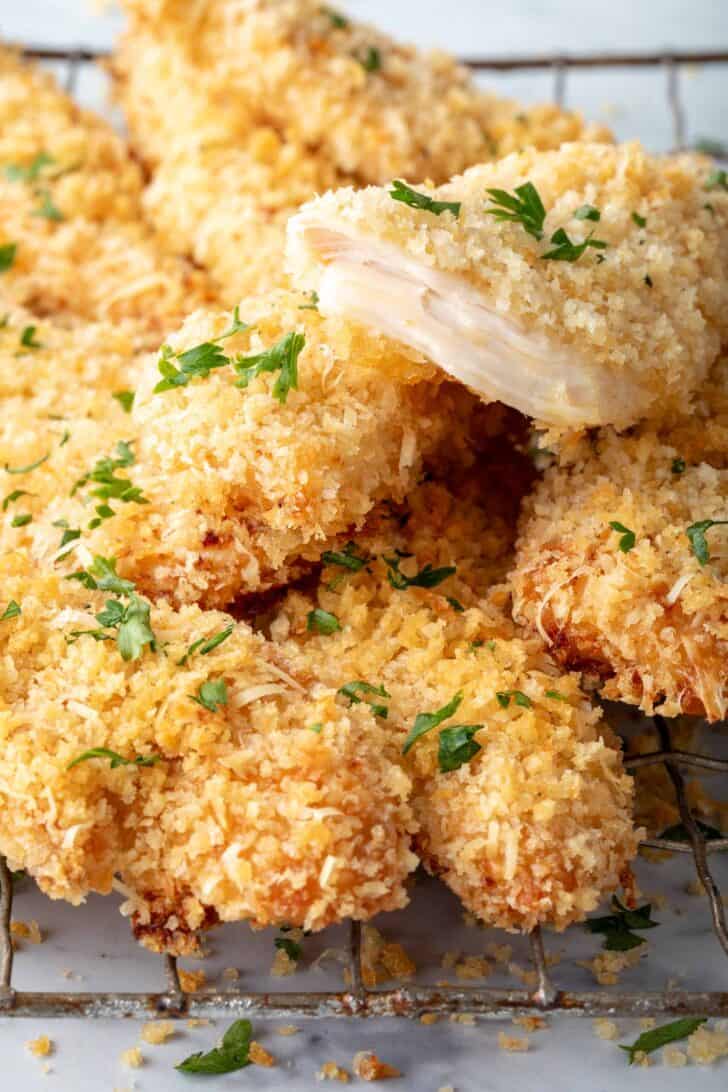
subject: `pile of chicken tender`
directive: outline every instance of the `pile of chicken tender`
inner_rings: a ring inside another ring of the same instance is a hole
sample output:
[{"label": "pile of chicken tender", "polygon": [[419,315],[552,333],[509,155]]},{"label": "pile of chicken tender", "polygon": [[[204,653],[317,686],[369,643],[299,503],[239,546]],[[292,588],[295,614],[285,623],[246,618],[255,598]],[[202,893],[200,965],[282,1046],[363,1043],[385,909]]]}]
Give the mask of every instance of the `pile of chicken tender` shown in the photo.
[{"label": "pile of chicken tender", "polygon": [[644,832],[634,819],[634,784],[600,698],[666,717],[724,718],[728,661],[728,334],[728,177],[705,155],[655,155],[553,105],[527,108],[484,91],[446,54],[424,54],[313,0],[123,0],[128,23],[108,65],[129,135],[76,106],[49,75],[6,47],[0,62],[0,853],[51,897],[78,904],[91,892],[121,892],[136,937],[155,951],[193,953],[203,930],[227,920],[314,930],[404,907],[419,865],[440,878],[483,923],[516,932],[580,922],[612,892],[634,887],[630,866]]}]

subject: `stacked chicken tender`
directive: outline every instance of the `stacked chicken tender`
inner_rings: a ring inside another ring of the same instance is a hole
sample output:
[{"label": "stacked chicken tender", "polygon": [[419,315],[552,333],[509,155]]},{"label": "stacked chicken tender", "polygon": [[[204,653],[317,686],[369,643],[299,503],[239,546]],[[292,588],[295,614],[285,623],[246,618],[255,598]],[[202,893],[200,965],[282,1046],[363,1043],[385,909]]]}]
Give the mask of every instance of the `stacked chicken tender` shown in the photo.
[{"label": "stacked chicken tender", "polygon": [[[705,163],[650,158],[551,106],[524,111],[479,90],[449,57],[424,56],[309,0],[180,5],[158,0],[127,0],[129,25],[112,65],[134,153],[100,121],[78,110],[49,79],[6,54],[0,75],[9,85],[0,126],[4,322],[0,331],[0,457],[6,481],[0,516],[0,851],[52,896],[79,903],[90,891],[121,891],[137,937],[158,951],[191,952],[200,930],[227,920],[313,929],[402,907],[418,862],[440,877],[483,922],[518,931],[578,922],[629,877],[639,838],[619,745],[584,683],[648,708],[722,710],[717,567],[681,556],[680,521],[720,502],[725,412],[721,366],[725,196],[703,197]],[[586,224],[608,248],[550,267],[520,223],[483,216],[488,189],[512,192],[530,179],[545,201],[542,234]],[[652,598],[655,565],[674,608],[670,639],[680,652],[661,665],[658,628],[652,645],[609,617],[609,580],[634,596],[634,633]],[[546,430],[552,464],[541,477],[529,456],[531,416]],[[539,379],[541,413],[490,383],[498,367],[518,391]],[[636,550],[620,554],[610,519],[635,529]],[[415,302],[435,324],[390,325]],[[601,222],[568,220],[578,206],[601,207]],[[632,487],[648,500],[639,523],[626,495]],[[661,451],[686,465],[665,478]],[[453,343],[467,375],[451,367]],[[673,531],[657,528],[666,507]]]}]

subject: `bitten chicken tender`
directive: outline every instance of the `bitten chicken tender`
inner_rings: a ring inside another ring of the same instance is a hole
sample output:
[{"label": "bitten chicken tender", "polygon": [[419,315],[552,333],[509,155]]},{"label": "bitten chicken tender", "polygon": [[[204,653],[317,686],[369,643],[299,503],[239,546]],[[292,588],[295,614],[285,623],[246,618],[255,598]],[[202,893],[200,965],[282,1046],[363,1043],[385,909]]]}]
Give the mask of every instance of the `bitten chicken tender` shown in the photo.
[{"label": "bitten chicken tender", "polygon": [[580,670],[598,682],[603,696],[635,704],[647,713],[703,715],[712,721],[724,719],[728,705],[728,538],[720,521],[728,520],[728,404],[726,400],[728,365],[721,361],[694,412],[661,432],[646,427],[627,437],[618,437],[609,429],[567,451],[568,455],[550,469],[525,506],[513,579],[516,617],[542,635],[554,657],[568,668]]},{"label": "bitten chicken tender", "polygon": [[331,187],[386,182],[394,173],[441,182],[468,166],[527,145],[548,148],[586,136],[609,139],[607,130],[585,127],[580,117],[551,105],[526,109],[477,89],[467,72],[446,55],[420,53],[311,0],[270,0],[242,5],[226,0],[207,0],[194,6],[128,1],[130,23],[112,62],[118,97],[125,111],[134,145],[154,174],[145,201],[148,213],[170,248],[191,255],[215,276],[224,300],[232,304],[243,295],[285,283],[283,256],[286,218],[303,202]]},{"label": "bitten chicken tender", "polygon": [[[155,392],[162,379],[157,358],[150,358],[137,390],[128,439],[133,439],[131,460],[116,472],[142,494],[108,499],[115,516],[95,519],[99,497],[95,480],[80,485],[74,497],[62,496],[47,510],[48,540],[36,534],[36,549],[46,558],[58,548],[53,521],[63,519],[83,530],[83,541],[94,552],[118,557],[120,570],[152,597],[165,596],[174,602],[224,606],[239,596],[285,583],[306,571],[337,536],[353,534],[379,500],[402,500],[421,474],[423,455],[446,439],[453,454],[466,443],[469,413],[477,401],[418,360],[352,324],[322,319],[305,294],[278,293],[245,302],[237,320],[251,325],[227,337],[236,321],[227,313],[193,315],[163,353],[160,365],[188,382]],[[98,456],[113,456],[112,441]]]},{"label": "bitten chicken tender", "polygon": [[69,324],[102,320],[130,323],[140,344],[152,344],[190,309],[211,298],[206,276],[179,258],[164,254],[158,241],[142,219],[142,175],[124,143],[106,123],[76,106],[59,88],[50,75],[23,63],[12,51],[0,50],[0,288],[0,307],[26,306],[37,315],[53,316]]},{"label": "bitten chicken tender", "polygon": [[[308,670],[339,691],[341,704],[355,709],[366,703],[387,727],[389,752],[400,759],[413,780],[413,805],[420,827],[416,843],[424,863],[458,894],[467,908],[487,923],[512,930],[529,930],[541,922],[561,929],[584,916],[623,879],[638,842],[631,820],[632,780],[624,772],[616,740],[579,688],[577,675],[562,675],[538,638],[522,638],[510,618],[508,591],[499,581],[509,562],[510,525],[487,478],[477,487],[454,493],[439,484],[426,484],[410,495],[410,506],[385,517],[345,551],[329,554],[319,590],[312,596],[291,592],[270,631],[292,669]],[[440,719],[403,754],[403,747],[420,715],[440,712]]]},{"label": "bitten chicken tender", "polygon": [[[17,551],[0,557],[4,617],[0,624],[0,850],[14,867],[26,868],[48,895],[78,903],[91,891],[123,890],[137,935],[152,948],[178,953],[193,949],[195,930],[215,922],[246,919],[257,927],[285,923],[315,930],[346,918],[364,918],[406,903],[404,880],[417,862],[409,847],[414,823],[409,803],[409,777],[386,754],[386,729],[365,706],[348,711],[309,675],[293,676],[276,648],[228,615],[156,604],[144,620],[142,600],[118,590],[92,590],[37,571],[26,554]],[[105,600],[132,609],[135,619],[104,630],[110,639],[93,639]],[[107,748],[112,754],[87,755],[94,748]],[[5,602],[15,602],[21,613],[5,610]],[[140,657],[123,660],[124,648]],[[149,625],[157,644],[149,647]]]},{"label": "bitten chicken tender", "polygon": [[712,183],[706,159],[699,157],[654,158],[634,143],[620,147],[577,142],[547,153],[528,150],[473,169],[443,187],[412,190],[395,181],[390,188],[332,192],[308,204],[289,224],[289,265],[301,285],[318,291],[322,313],[347,316],[416,349],[488,400],[498,399],[551,426],[569,430],[609,423],[621,429],[644,417],[661,418],[683,408],[703,382],[727,335],[728,192]]}]

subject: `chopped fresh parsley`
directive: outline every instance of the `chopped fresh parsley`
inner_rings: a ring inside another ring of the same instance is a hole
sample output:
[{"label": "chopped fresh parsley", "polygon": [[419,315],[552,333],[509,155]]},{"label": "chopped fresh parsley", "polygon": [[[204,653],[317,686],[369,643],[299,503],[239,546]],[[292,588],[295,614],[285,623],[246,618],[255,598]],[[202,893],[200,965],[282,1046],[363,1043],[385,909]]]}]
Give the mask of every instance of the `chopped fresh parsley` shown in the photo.
[{"label": "chopped fresh parsley", "polygon": [[275,948],[284,951],[288,957],[293,962],[297,962],[301,957],[303,953],[303,949],[301,945],[290,938],[284,937],[276,937],[274,941]]},{"label": "chopped fresh parsley", "polygon": [[252,1025],[248,1019],[241,1019],[234,1022],[225,1033],[219,1046],[205,1053],[199,1052],[190,1055],[175,1067],[179,1071],[192,1074],[219,1075],[236,1071],[251,1064],[249,1056],[252,1032]]},{"label": "chopped fresh parsley", "polygon": [[328,7],[323,7],[320,9],[322,13],[327,16],[333,28],[338,29],[344,29],[348,27],[349,23],[348,19],[337,11]]},{"label": "chopped fresh parsley", "polygon": [[112,393],[112,397],[118,402],[125,413],[130,413],[133,407],[135,396],[135,392],[128,390],[121,390]]},{"label": "chopped fresh parsley", "polygon": [[550,241],[556,245],[553,249],[541,255],[542,260],[549,260],[566,261],[572,263],[578,260],[588,248],[603,250],[608,246],[605,241],[594,238],[591,232],[582,243],[576,244],[571,241],[564,228],[559,228],[552,235]]},{"label": "chopped fresh parsley", "polygon": [[569,698],[558,691],[554,690],[545,690],[545,696],[550,699],[554,700],[558,700],[564,702],[568,702]]},{"label": "chopped fresh parsley", "polygon": [[87,570],[83,570],[69,575],[66,579],[77,580],[90,590],[102,590],[124,596],[131,594],[135,587],[134,583],[119,576],[116,571],[117,561],[115,557],[106,558],[97,555]]},{"label": "chopped fresh parsley", "polygon": [[229,365],[233,361],[224,354],[219,342],[248,329],[248,325],[240,319],[238,305],[233,311],[233,319],[230,327],[217,337],[182,352],[174,352],[170,346],[165,344],[161,348],[158,363],[158,369],[163,378],[155,386],[154,393],[160,393],[164,391],[187,385],[193,377],[208,378],[212,370]]},{"label": "chopped fresh parsley", "polygon": [[370,46],[361,54],[355,56],[366,72],[373,73],[382,69],[382,62],[380,50],[376,47]]},{"label": "chopped fresh parsley", "polygon": [[472,737],[485,726],[481,725],[457,725],[443,729],[439,736],[438,745],[438,756],[439,768],[442,773],[451,772],[468,762],[481,750],[481,746]]},{"label": "chopped fresh parsley", "polygon": [[610,528],[621,535],[619,543],[619,550],[624,553],[630,552],[634,548],[636,541],[636,536],[635,532],[628,528],[623,524],[618,521],[609,521]]},{"label": "chopped fresh parsley", "polygon": [[71,436],[71,432],[67,429],[63,432],[61,440],[58,447],[63,447],[70,440]]},{"label": "chopped fresh parsley", "polygon": [[397,590],[405,590],[412,587],[433,588],[441,583],[456,571],[456,566],[445,566],[434,570],[429,562],[413,576],[409,577],[400,571],[400,566],[403,554],[393,557],[382,557],[388,569],[388,579],[391,586]]},{"label": "chopped fresh parsley", "polygon": [[484,645],[484,641],[480,638],[469,643],[467,649],[467,653],[474,654]]},{"label": "chopped fresh parsley", "polygon": [[227,687],[224,678],[208,680],[202,683],[199,687],[196,695],[190,695],[193,701],[200,705],[204,708],[213,713],[217,712],[219,707],[227,705],[228,699]]},{"label": "chopped fresh parsley", "polygon": [[24,328],[21,334],[20,341],[21,346],[28,348],[35,349],[43,348],[43,344],[34,339],[37,327],[34,325],[29,325]]},{"label": "chopped fresh parsley", "polygon": [[11,492],[5,497],[2,503],[2,510],[6,511],[10,504],[15,502],[23,496],[31,496],[27,491],[18,489]]},{"label": "chopped fresh parsley", "polygon": [[299,305],[298,310],[318,310],[319,298],[318,294],[314,289],[308,293],[310,299],[310,303]]},{"label": "chopped fresh parsley", "polygon": [[346,684],[339,688],[338,693],[347,698],[352,705],[364,702],[369,705],[373,714],[383,719],[388,719],[388,709],[386,705],[376,703],[364,695],[369,695],[387,698],[391,696],[382,685],[378,687],[361,680],[356,680]]},{"label": "chopped fresh parsley", "polygon": [[0,245],[0,272],[4,272],[11,268],[13,264],[16,255],[17,247],[17,243],[8,243],[6,244]]},{"label": "chopped fresh parsley", "polygon": [[519,690],[510,690],[496,693],[496,698],[499,704],[503,708],[508,708],[512,698],[517,706],[528,708],[532,708],[532,704],[531,700],[526,694]]},{"label": "chopped fresh parsley", "polygon": [[[90,472],[85,475],[75,483],[71,492],[71,496],[90,482],[97,486],[90,491],[90,496],[95,497],[102,501],[117,500],[123,503],[147,504],[148,501],[140,487],[134,486],[130,479],[117,476],[116,471],[134,465],[136,460],[130,444],[120,440],[115,446],[115,456],[104,457],[98,460]],[[97,516],[89,522],[89,530],[97,527],[106,519],[114,515],[115,511],[106,503],[96,507]]]},{"label": "chopped fresh parsley", "polygon": [[161,755],[137,756],[133,759],[126,759],[115,751],[102,747],[86,750],[67,765],[66,769],[70,770],[81,763],[96,758],[108,759],[110,763],[110,768],[114,769],[124,766],[150,767],[156,765],[161,759]]},{"label": "chopped fresh parsley", "polygon": [[75,549],[81,537],[81,530],[76,528],[74,529],[68,527],[66,520],[53,525],[64,527],[55,560],[59,561]]},{"label": "chopped fresh parsley", "polygon": [[636,934],[635,930],[641,931],[657,927],[659,923],[653,920],[651,904],[647,903],[634,910],[630,910],[622,904],[617,897],[612,896],[612,914],[587,920],[584,925],[591,934],[600,934],[604,935],[603,948],[610,951],[628,951],[645,943],[645,939]]},{"label": "chopped fresh parsley", "polygon": [[546,211],[537,190],[531,182],[527,182],[515,188],[515,197],[503,189],[489,188],[487,191],[494,204],[499,206],[485,211],[499,221],[508,221],[522,224],[527,233],[538,240],[542,238]]},{"label": "chopped fresh parsley", "polygon": [[323,729],[323,723],[317,722],[308,726],[309,730],[316,734],[320,734]]},{"label": "chopped fresh parsley", "polygon": [[574,218],[578,220],[587,220],[597,222],[601,220],[601,211],[594,206],[589,204],[584,204],[575,210],[574,214]]},{"label": "chopped fresh parsley", "polygon": [[215,649],[231,636],[234,630],[234,624],[230,624],[229,626],[209,638],[201,638],[191,644],[188,648],[184,656],[177,662],[177,666],[184,666],[192,655],[198,653],[201,655],[207,655]]},{"label": "chopped fresh parsley", "polygon": [[[110,599],[106,600],[104,609],[95,615],[100,627],[96,630],[72,631],[67,640],[70,644],[82,636],[89,636],[98,641],[115,639],[120,654],[125,661],[137,660],[142,654],[147,644],[152,651],[156,651],[156,639],[150,623],[150,604],[130,591],[126,605],[119,599]],[[104,563],[97,569],[101,579],[118,580],[113,567],[109,565],[108,559],[97,559]]]},{"label": "chopped fresh parsley", "polygon": [[437,711],[430,713],[418,713],[405,741],[402,752],[405,756],[417,740],[447,719],[454,715],[462,702],[463,694],[459,690],[447,704]]},{"label": "chopped fresh parsley", "polygon": [[447,596],[446,600],[455,612],[460,613],[465,612],[465,607],[455,597]]},{"label": "chopped fresh parsley", "polygon": [[60,222],[65,219],[64,215],[54,202],[49,191],[45,188],[41,188],[35,193],[41,200],[40,206],[33,211],[32,215],[44,218],[50,221],[56,222]]},{"label": "chopped fresh parsley", "polygon": [[31,514],[25,513],[14,516],[11,522],[11,527],[16,528],[25,526],[31,523],[33,518]]},{"label": "chopped fresh parsley", "polygon": [[648,287],[652,288],[653,286],[653,282],[651,276],[647,273],[644,278],[644,282],[647,286]]},{"label": "chopped fresh parsley", "polygon": [[706,1022],[706,1018],[687,1018],[679,1019],[666,1025],[654,1028],[640,1035],[632,1045],[619,1045],[629,1056],[629,1064],[634,1063],[637,1053],[648,1054],[668,1044],[688,1037],[702,1025]]},{"label": "chopped fresh parsley", "polygon": [[646,218],[641,215],[634,210],[631,214],[631,219],[638,227],[643,228],[645,227],[647,222]]},{"label": "chopped fresh parsley", "polygon": [[32,182],[36,181],[43,169],[47,166],[53,165],[55,162],[54,158],[47,153],[43,151],[36,155],[29,165],[25,166],[16,164],[8,164],[5,168],[5,176],[9,181],[26,182]]},{"label": "chopped fresh parsley", "polygon": [[340,567],[355,572],[359,572],[372,558],[365,554],[358,554],[356,544],[350,540],[341,551],[324,551],[322,555],[322,561],[327,565]]},{"label": "chopped fresh parsley", "polygon": [[430,212],[438,216],[447,211],[452,213],[456,218],[459,214],[461,209],[461,202],[438,201],[413,189],[401,180],[394,180],[389,195],[393,200],[401,202],[410,207]]},{"label": "chopped fresh parsley", "polygon": [[316,607],[307,614],[307,631],[314,632],[324,635],[329,635],[342,629],[341,624],[335,614]]},{"label": "chopped fresh parsley", "polygon": [[21,615],[22,612],[20,607],[15,600],[10,600],[5,610],[1,616],[0,614],[0,622],[12,619]]},{"label": "chopped fresh parsley", "polygon": [[25,474],[38,468],[50,458],[50,451],[32,463],[24,466],[11,468],[7,463],[4,468],[7,473],[13,475]]},{"label": "chopped fresh parsley", "polygon": [[691,550],[701,566],[706,564],[710,558],[710,554],[706,536],[707,531],[715,526],[724,525],[728,524],[728,520],[718,520],[706,519],[695,523],[688,527],[685,532],[690,544]]},{"label": "chopped fresh parsley", "polygon": [[706,191],[710,191],[720,189],[728,191],[728,173],[723,169],[714,169],[707,177],[704,187]]},{"label": "chopped fresh parsley", "polygon": [[679,475],[685,472],[686,468],[686,464],[685,460],[681,457],[676,457],[672,460],[671,469],[673,474]]},{"label": "chopped fresh parsley", "polygon": [[271,348],[253,356],[236,358],[233,366],[240,377],[236,383],[238,387],[246,388],[250,380],[263,373],[279,372],[272,390],[273,395],[281,404],[285,404],[290,390],[298,390],[298,358],[305,345],[305,338],[303,334],[291,332],[284,336]]}]

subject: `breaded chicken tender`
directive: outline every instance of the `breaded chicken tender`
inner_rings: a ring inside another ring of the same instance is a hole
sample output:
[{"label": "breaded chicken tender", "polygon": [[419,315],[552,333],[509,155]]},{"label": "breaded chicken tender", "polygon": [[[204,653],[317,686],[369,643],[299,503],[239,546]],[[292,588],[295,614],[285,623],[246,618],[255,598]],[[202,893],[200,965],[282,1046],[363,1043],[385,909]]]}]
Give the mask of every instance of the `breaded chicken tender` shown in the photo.
[{"label": "breaded chicken tender", "polygon": [[516,567],[512,575],[516,617],[542,636],[554,657],[567,668],[580,670],[597,681],[603,696],[636,705],[649,714],[699,714],[712,721],[724,719],[728,705],[728,542],[722,522],[728,520],[728,366],[722,360],[701,395],[696,411],[661,431],[645,427],[624,438],[607,429],[573,447],[548,472],[528,501],[523,515]]},{"label": "breaded chicken tender", "polygon": [[624,772],[616,740],[579,688],[577,675],[563,675],[537,638],[521,637],[510,618],[508,590],[500,581],[509,562],[511,498],[499,501],[497,481],[506,492],[510,485],[501,472],[456,492],[431,482],[410,494],[408,507],[394,511],[343,550],[328,553],[321,583],[314,596],[292,591],[272,624],[270,632],[293,670],[309,671],[339,691],[340,701],[354,709],[366,703],[387,728],[389,752],[403,762],[413,781],[413,806],[420,828],[415,842],[425,864],[459,895],[467,909],[489,924],[512,930],[529,930],[541,922],[562,929],[585,916],[623,878],[638,843],[631,819],[632,781]]},{"label": "breaded chicken tender", "polygon": [[310,929],[403,906],[406,900],[405,879],[417,862],[409,847],[413,826],[407,774],[386,756],[386,729],[365,706],[347,709],[309,675],[293,676],[275,646],[229,616],[188,607],[177,614],[162,602],[150,607],[105,567],[95,570],[100,590],[39,572],[23,551],[0,556],[3,618],[0,622],[0,849],[12,866],[25,868],[49,896],[78,903],[90,892],[124,891],[137,936],[150,947],[179,954],[193,949],[195,930],[218,921],[245,919],[258,926],[286,923]]},{"label": "breaded chicken tender", "polygon": [[[236,597],[283,584],[309,569],[333,540],[356,532],[378,500],[401,501],[420,477],[423,456],[445,440],[453,455],[467,442],[468,416],[475,401],[427,365],[355,325],[321,318],[305,294],[281,292],[245,301],[241,312],[193,315],[157,358],[150,358],[137,389],[129,431],[132,447],[114,455],[112,438],[98,455],[118,460],[117,474],[136,492],[123,496],[126,487],[107,490],[97,474],[49,506],[45,525],[35,531],[36,551],[46,559],[57,550],[56,520],[62,519],[83,531],[83,541],[93,552],[118,557],[119,569],[150,596],[214,606],[228,606]],[[106,499],[113,516],[97,511]]]},{"label": "breaded chicken tender", "polygon": [[706,377],[727,335],[728,192],[711,182],[707,161],[700,157],[653,157],[637,145],[575,143],[547,153],[528,150],[473,169],[444,186],[413,189],[396,180],[389,188],[332,192],[310,203],[289,223],[289,265],[299,284],[318,291],[322,312],[350,317],[417,350],[488,400],[498,399],[551,426],[568,430],[609,423],[620,429],[645,417],[662,418],[684,408]]},{"label": "breaded chicken tender", "polygon": [[227,303],[283,283],[284,223],[298,205],[326,189],[386,181],[396,174],[442,182],[466,167],[526,145],[548,149],[585,136],[608,139],[607,130],[585,127],[580,117],[551,106],[524,108],[479,90],[465,70],[444,54],[418,52],[311,0],[267,0],[243,5],[227,0],[208,0],[192,5],[127,0],[130,23],[111,65],[136,150],[151,168],[154,177],[145,199],[148,213],[170,248],[189,254],[212,272]]},{"label": "breaded chicken tender", "polygon": [[78,108],[59,88],[50,75],[23,63],[13,52],[0,51],[0,307],[24,306],[39,316],[51,316],[68,324],[105,320],[130,323],[140,344],[158,342],[164,330],[180,320],[187,311],[211,298],[206,276],[179,258],[164,254],[160,244],[142,218],[143,175],[123,142],[105,122]]}]

